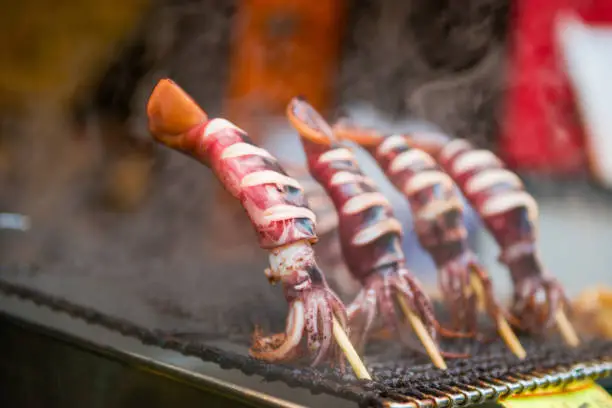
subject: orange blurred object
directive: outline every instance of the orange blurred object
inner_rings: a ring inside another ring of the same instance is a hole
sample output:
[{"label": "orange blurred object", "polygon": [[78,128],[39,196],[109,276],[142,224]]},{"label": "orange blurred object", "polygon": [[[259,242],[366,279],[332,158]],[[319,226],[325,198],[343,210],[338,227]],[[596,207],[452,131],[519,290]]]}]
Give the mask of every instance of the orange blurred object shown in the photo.
[{"label": "orange blurred object", "polygon": [[603,338],[612,339],[612,288],[608,287],[600,287],[584,290],[572,303],[572,316],[577,328],[583,333],[591,336]]},{"label": "orange blurred object", "polygon": [[167,135],[174,136],[187,132],[195,126],[207,120],[207,115],[197,104],[193,99],[172,81],[167,79],[160,81],[153,91],[150,97],[146,108],[151,124],[149,130],[157,137],[163,137]]},{"label": "orange blurred object", "polygon": [[307,0],[242,0],[234,20],[233,38],[227,106],[227,116],[251,134],[255,142],[261,142],[264,122],[269,116],[282,115],[286,106],[293,96],[304,95],[316,109],[325,112],[332,104],[335,76],[340,59],[339,54],[346,9],[344,0],[314,2]]},{"label": "orange blurred object", "polygon": [[[225,116],[246,131],[255,143],[262,144],[270,120],[284,117],[285,109],[291,98],[300,95],[306,97],[313,106],[324,113],[332,106],[336,75],[340,60],[340,52],[346,9],[345,0],[331,0],[315,2],[307,0],[242,0],[234,17],[228,93],[225,108]],[[220,187],[216,193],[214,228],[218,233],[214,245],[220,249],[229,249],[246,244],[252,237],[246,230],[242,208]],[[236,254],[230,250],[227,254]]]}]

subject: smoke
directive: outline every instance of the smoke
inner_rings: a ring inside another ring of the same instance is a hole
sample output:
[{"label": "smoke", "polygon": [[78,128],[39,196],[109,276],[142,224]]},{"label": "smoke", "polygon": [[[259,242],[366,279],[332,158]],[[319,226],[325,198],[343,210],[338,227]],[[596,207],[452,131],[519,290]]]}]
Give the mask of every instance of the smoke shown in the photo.
[{"label": "smoke", "polygon": [[[222,259],[206,245],[219,239],[219,227],[212,223],[211,198],[218,184],[206,168],[175,153],[160,151],[162,162],[140,210],[125,214],[110,213],[97,203],[105,171],[99,143],[95,138],[77,141],[70,124],[60,119],[66,115],[57,108],[33,104],[20,132],[22,137],[1,193],[4,212],[16,212],[30,216],[31,226],[27,232],[1,231],[3,265],[39,265],[34,272],[21,274],[7,267],[2,274],[40,288],[147,325],[159,327],[192,326],[211,329],[231,310],[248,309],[255,303],[269,316],[282,316],[286,306],[278,288],[270,288],[262,273],[266,258],[253,239],[250,251],[224,244],[233,257]],[[501,1],[471,1],[469,6],[453,7],[450,1],[440,2],[435,24],[407,24],[425,20],[431,12],[425,0],[406,2],[363,0],[353,3],[338,84],[339,99],[360,122],[374,125],[385,131],[401,131],[426,124],[408,118],[419,111],[411,105],[409,96],[419,87],[432,81],[464,75],[500,44],[493,32]],[[143,78],[131,103],[133,132],[148,140],[143,105],[158,77],[171,76],[214,115],[220,114],[226,81],[234,2],[205,1],[163,1],[143,29],[148,58],[153,61],[150,72]],[[447,112],[461,112],[454,116],[442,114],[433,118],[445,130],[471,129],[484,122],[482,130],[467,137],[491,137],[491,116],[477,110],[466,116],[456,107],[469,106],[465,100],[481,101],[486,106],[490,97],[477,98],[470,92],[457,93],[462,98],[453,98],[453,91],[426,97],[425,112],[448,99]],[[398,217],[410,228],[410,210],[366,153],[358,152],[359,160],[392,201]],[[267,146],[282,159],[304,160],[296,137],[290,129],[277,128]],[[409,266],[422,277],[433,277],[433,267],[416,242],[414,234],[407,233],[405,242]],[[441,33],[449,23],[457,28],[450,37],[439,36],[441,54],[431,56],[416,40]],[[497,65],[489,64],[484,78],[495,78]],[[482,24],[477,17],[487,10],[492,24]],[[483,80],[478,92],[489,95],[490,89]]]},{"label": "smoke", "polygon": [[[269,322],[282,321],[274,311],[282,316],[286,306],[279,288],[270,287],[263,273],[267,254],[257,248],[251,256],[245,257],[239,250],[230,262],[220,260],[207,250],[207,243],[216,238],[210,227],[211,190],[217,187],[217,182],[206,167],[177,153],[167,152],[162,168],[156,175],[147,199],[137,211],[129,213],[114,213],[100,205],[98,194],[103,172],[94,142],[75,143],[65,123],[49,117],[36,120],[31,116],[32,123],[24,131],[25,143],[13,153],[24,160],[15,160],[14,179],[2,193],[3,210],[28,215],[31,227],[26,231],[0,230],[0,243],[2,247],[2,277],[13,279],[115,315],[124,317],[151,327],[200,330],[211,332],[218,326],[219,333],[229,329],[231,322],[221,325],[226,314],[240,315],[235,309],[246,310],[245,316],[254,316],[252,304],[260,304],[260,311],[270,315],[269,319],[254,318],[252,324],[243,324],[242,331],[250,330],[256,320],[265,327]],[[37,138],[44,130],[48,138]]]}]

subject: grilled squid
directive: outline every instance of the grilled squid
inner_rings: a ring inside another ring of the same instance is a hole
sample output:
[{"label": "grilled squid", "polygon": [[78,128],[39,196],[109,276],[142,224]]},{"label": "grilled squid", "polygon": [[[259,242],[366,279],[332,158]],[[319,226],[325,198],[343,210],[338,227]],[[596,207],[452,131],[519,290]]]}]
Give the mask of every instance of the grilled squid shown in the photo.
[{"label": "grilled squid", "polygon": [[335,293],[330,289],[322,272],[317,265],[312,245],[317,242],[315,214],[308,208],[300,183],[289,177],[270,153],[252,143],[245,132],[225,119],[209,119],[204,111],[180,88],[170,80],[162,80],[155,88],[149,100],[147,108],[150,131],[158,142],[183,153],[201,162],[209,167],[228,191],[241,202],[257,234],[260,247],[269,251],[270,268],[266,269],[265,274],[272,283],[281,282],[289,308],[285,332],[264,338],[257,330],[249,353],[257,358],[272,362],[293,360],[306,354],[313,355],[312,365],[317,365],[329,357],[342,358],[333,340],[333,315],[337,317],[343,329],[347,324],[345,308]]},{"label": "grilled squid", "polygon": [[361,285],[352,277],[345,264],[342,255],[342,251],[338,234],[338,215],[330,198],[323,187],[311,176],[306,165],[302,166],[292,164],[283,166],[289,174],[298,180],[303,187],[309,206],[317,217],[317,233],[319,237],[319,244],[317,248],[317,255],[319,263],[326,272],[326,276],[330,285],[342,299],[350,298],[357,294]]},{"label": "grilled squid", "polygon": [[498,260],[509,268],[514,287],[514,312],[524,324],[525,328],[536,331],[553,324],[555,320],[555,313],[566,301],[564,292],[557,280],[544,268],[538,255],[536,245],[538,206],[533,197],[525,191],[522,181],[513,173],[505,168],[501,160],[490,151],[474,148],[467,140],[457,139],[446,144],[440,151],[438,158],[439,163],[456,182],[483,220],[486,226],[502,250]]},{"label": "grilled squid", "polygon": [[317,233],[319,238],[332,233],[338,228],[338,216],[334,209],[333,203],[323,188],[310,174],[308,170],[305,166],[300,166],[293,164],[287,164],[283,163],[283,167],[291,177],[295,178],[299,182],[302,187],[310,208],[315,214],[317,218]]},{"label": "grilled squid", "polygon": [[[428,152],[440,166],[454,181],[479,215],[487,228],[500,247],[499,261],[508,267],[514,285],[513,312],[522,328],[534,332],[538,332],[554,324],[556,312],[568,304],[563,290],[558,282],[544,267],[537,252],[536,237],[538,207],[533,197],[526,192],[520,179],[505,167],[501,160],[490,151],[475,148],[468,141],[461,139],[451,139],[442,133],[420,133],[399,135],[393,139]],[[365,147],[371,147],[380,144],[384,136],[375,130],[357,127],[343,120],[333,127],[337,137],[356,142]]]},{"label": "grilled squid", "polygon": [[379,140],[366,148],[377,161],[390,181],[408,199],[413,214],[415,231],[421,245],[432,257],[438,269],[440,289],[450,312],[453,329],[473,333],[477,331],[478,308],[478,298],[473,289],[472,278],[479,278],[484,290],[486,309],[494,322],[501,310],[494,298],[491,281],[473,251],[469,248],[467,240],[468,235],[463,215],[464,209],[460,196],[452,179],[440,169],[435,160],[423,150],[411,147],[403,136],[393,135]]},{"label": "grilled squid", "polygon": [[377,189],[372,180],[362,173],[352,152],[348,149],[334,143],[331,128],[308,103],[300,99],[293,99],[288,107],[287,114],[291,123],[299,132],[307,158],[310,173],[323,187],[332,200],[338,214],[340,243],[344,260],[352,276],[360,282],[362,287],[355,300],[347,308],[352,340],[356,347],[363,348],[379,313],[388,328],[398,332],[401,319],[396,310],[395,297],[402,297],[424,323],[433,339],[437,334],[437,325],[430,300],[422,290],[418,281],[406,267],[404,254],[401,248],[402,226],[394,216],[390,203]]}]

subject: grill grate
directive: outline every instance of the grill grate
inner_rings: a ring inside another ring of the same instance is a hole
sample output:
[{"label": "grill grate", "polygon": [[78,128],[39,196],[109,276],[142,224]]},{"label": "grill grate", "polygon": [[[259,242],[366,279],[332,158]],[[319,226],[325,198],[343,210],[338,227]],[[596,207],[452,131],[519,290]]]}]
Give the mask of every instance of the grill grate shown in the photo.
[{"label": "grill grate", "polygon": [[424,362],[426,358],[419,354],[404,353],[401,358],[388,359],[376,352],[376,346],[368,351],[369,368],[375,381],[358,380],[351,374],[341,374],[338,370],[301,368],[269,364],[240,354],[204,344],[169,332],[144,328],[125,320],[107,315],[93,309],[75,304],[61,298],[43,293],[25,286],[0,280],[0,292],[27,300],[39,305],[138,339],[145,344],[176,351],[184,355],[197,357],[205,361],[213,362],[225,369],[238,369],[248,375],[259,374],[269,381],[282,381],[290,386],[306,388],[315,393],[326,393],[354,401],[361,406],[387,407],[440,408],[469,405],[492,401],[528,390],[569,383],[581,379],[609,376],[612,372],[612,342],[595,340],[574,349],[569,349],[559,342],[539,343],[526,337],[521,339],[528,353],[528,358],[522,361],[510,354],[500,343],[494,342],[477,349],[478,354],[469,359],[448,360],[449,369],[443,372]]}]

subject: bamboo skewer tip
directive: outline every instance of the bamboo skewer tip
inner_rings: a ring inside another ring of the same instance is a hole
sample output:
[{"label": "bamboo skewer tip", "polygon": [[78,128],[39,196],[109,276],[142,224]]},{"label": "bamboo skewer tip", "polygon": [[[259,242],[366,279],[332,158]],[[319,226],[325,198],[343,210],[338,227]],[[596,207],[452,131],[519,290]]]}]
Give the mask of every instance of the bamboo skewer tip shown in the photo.
[{"label": "bamboo skewer tip", "polygon": [[524,348],[516,335],[513,331],[509,324],[504,317],[500,313],[497,318],[497,323],[498,331],[500,335],[510,350],[521,360],[525,359],[527,354]]},{"label": "bamboo skewer tip", "polygon": [[[496,317],[496,324],[499,335],[511,351],[521,360],[525,358],[527,354],[523,346],[507,321],[501,313],[498,313]],[[484,289],[482,283],[473,272],[470,277],[472,287],[479,299],[479,304],[484,305]]]},{"label": "bamboo skewer tip", "polygon": [[333,317],[333,334],[337,343],[343,352],[354,371],[357,378],[361,379],[372,380],[372,378],[348,337],[346,333],[334,315]]},{"label": "bamboo skewer tip", "polygon": [[397,296],[398,302],[402,310],[408,319],[413,329],[419,338],[431,360],[436,367],[443,370],[447,370],[447,366],[437,346],[427,331],[424,325],[420,319],[410,308],[402,296]]},{"label": "bamboo skewer tip", "polygon": [[574,328],[567,317],[564,311],[560,308],[555,315],[557,326],[562,336],[567,344],[572,347],[577,347],[580,343],[579,339]]}]

